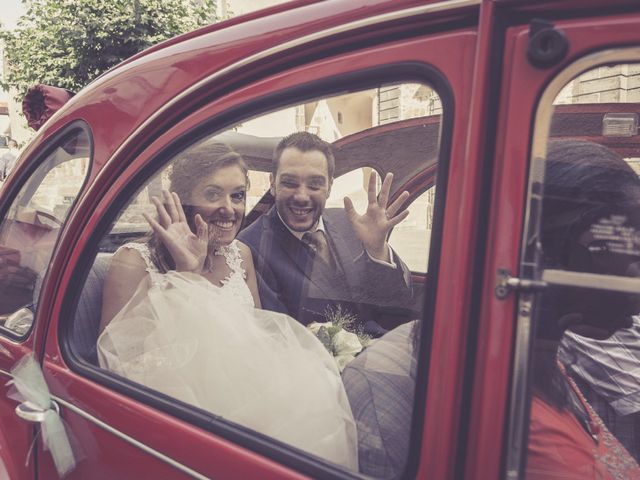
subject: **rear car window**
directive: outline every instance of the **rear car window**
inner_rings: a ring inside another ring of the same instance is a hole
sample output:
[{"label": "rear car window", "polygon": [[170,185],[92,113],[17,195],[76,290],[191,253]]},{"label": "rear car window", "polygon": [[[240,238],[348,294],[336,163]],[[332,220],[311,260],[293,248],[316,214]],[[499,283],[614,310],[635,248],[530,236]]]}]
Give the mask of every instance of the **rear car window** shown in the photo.
[{"label": "rear car window", "polygon": [[39,292],[47,272],[54,247],[67,218],[69,211],[85,180],[89,170],[91,146],[89,136],[85,130],[76,130],[63,138],[43,160],[23,185],[0,224],[0,330],[14,336],[23,336],[30,330],[37,307]]}]

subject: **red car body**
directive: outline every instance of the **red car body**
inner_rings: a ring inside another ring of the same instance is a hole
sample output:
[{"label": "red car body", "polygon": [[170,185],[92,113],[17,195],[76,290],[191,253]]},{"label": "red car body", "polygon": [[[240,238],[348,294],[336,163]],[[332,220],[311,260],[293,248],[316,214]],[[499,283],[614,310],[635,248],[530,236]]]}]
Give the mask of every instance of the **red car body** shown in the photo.
[{"label": "red car body", "polygon": [[[423,388],[417,393],[417,433],[406,476],[433,479],[503,479],[508,473],[511,371],[514,363],[516,296],[500,299],[494,295],[498,268],[517,272],[526,199],[528,167],[538,105],[545,88],[565,67],[595,52],[640,45],[640,9],[635,1],[600,2],[583,0],[529,2],[513,0],[333,0],[329,2],[297,1],[195,31],[146,50],[101,76],[75,96],[40,129],[0,192],[0,212],[2,216],[53,140],[73,122],[82,121],[90,131],[93,154],[90,171],[58,239],[42,289],[33,330],[22,340],[0,333],[0,344],[9,354],[0,355],[0,376],[7,379],[15,360],[32,351],[41,362],[45,377],[80,454],[80,462],[68,478],[179,478],[190,474],[213,478],[296,478],[320,476],[340,478],[347,474],[337,469],[318,469],[257,441],[247,445],[245,435],[218,430],[214,433],[164,411],[161,404],[151,406],[121,392],[99,372],[71,365],[59,326],[87,268],[84,253],[112,203],[170,141],[184,136],[206,121],[227,125],[232,117],[260,113],[264,99],[283,105],[297,90],[322,89],[324,84],[363,71],[418,64],[437,72],[453,106],[450,128],[441,140],[448,157],[447,187],[429,343],[420,372]],[[55,468],[40,439],[24,464],[37,430],[14,415],[17,402],[8,399],[5,386],[0,387],[0,454],[11,479],[56,478]],[[527,58],[531,19],[544,18],[565,33],[569,50],[559,61],[543,69],[532,65]],[[432,181],[433,171],[423,171],[404,184],[411,192]]]}]

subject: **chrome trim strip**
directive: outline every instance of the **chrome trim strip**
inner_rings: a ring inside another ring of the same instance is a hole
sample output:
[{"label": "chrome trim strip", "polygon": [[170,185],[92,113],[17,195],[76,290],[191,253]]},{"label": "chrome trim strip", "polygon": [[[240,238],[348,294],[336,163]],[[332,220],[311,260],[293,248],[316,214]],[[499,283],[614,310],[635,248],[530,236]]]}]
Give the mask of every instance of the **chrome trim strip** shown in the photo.
[{"label": "chrome trim strip", "polygon": [[117,430],[104,422],[84,411],[72,404],[56,396],[51,395],[52,399],[80,416],[112,434],[166,463],[180,471],[194,478],[201,480],[207,480],[209,478],[177,462],[171,458],[155,450],[143,443]]},{"label": "chrome trim strip", "polygon": [[[518,480],[520,461],[527,447],[523,443],[524,437],[522,427],[524,422],[522,420],[526,414],[526,409],[528,354],[531,325],[531,312],[535,295],[530,293],[522,293],[519,297],[518,311],[514,353],[515,357],[512,375],[513,377],[511,393],[512,402],[509,406],[509,413],[510,423],[507,444],[511,446],[507,454],[506,480]],[[515,423],[514,418],[520,421]]]},{"label": "chrome trim strip", "polygon": [[549,269],[542,272],[542,280],[551,285],[569,286],[573,286],[581,288],[605,290],[636,294],[640,294],[640,278],[628,277],[624,277],[609,275]]},{"label": "chrome trim strip", "polygon": [[[427,13],[432,13],[481,5],[482,0],[445,0],[440,2],[387,13],[356,21],[310,34],[267,49],[247,57],[218,71],[199,81],[181,93],[165,104],[138,127],[116,151],[107,162],[108,163],[130,145],[143,130],[184,98],[196,91],[203,88],[208,84],[240,68],[265,58],[305,44],[314,41],[356,29]],[[99,183],[101,170],[98,177],[94,183]]]},{"label": "chrome trim strip", "polygon": [[[640,63],[640,47],[635,47],[604,50],[587,55],[575,61],[553,78],[542,94],[536,112],[533,134],[526,209],[525,213],[520,268],[527,271],[526,244],[532,233],[538,232],[540,227],[540,218],[532,218],[536,222],[532,224],[531,200],[533,196],[533,183],[544,181],[544,161],[554,106],[553,102],[563,87],[580,74],[592,68],[613,63]],[[528,376],[531,333],[532,326],[530,317],[522,317],[521,312],[531,312],[532,303],[530,294],[521,294],[519,298],[515,340],[508,439],[509,445],[519,446],[508,451],[506,461],[506,478],[510,480],[518,478],[524,447],[520,443],[528,426],[523,423],[526,413],[523,406],[527,404]],[[524,277],[523,272],[518,275]]]}]

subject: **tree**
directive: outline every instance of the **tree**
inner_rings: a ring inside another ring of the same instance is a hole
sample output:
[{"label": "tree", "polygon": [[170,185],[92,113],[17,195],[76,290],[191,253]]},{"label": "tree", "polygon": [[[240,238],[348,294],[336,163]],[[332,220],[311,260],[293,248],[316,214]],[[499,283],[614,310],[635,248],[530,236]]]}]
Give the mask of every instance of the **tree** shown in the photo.
[{"label": "tree", "polygon": [[0,30],[0,40],[4,41],[5,61],[10,65],[0,86],[6,89],[13,88],[18,100],[24,95],[29,87],[41,83],[77,91],[108,69],[136,53],[156,43],[215,21],[215,0],[25,0],[26,14],[20,18],[14,31]]}]

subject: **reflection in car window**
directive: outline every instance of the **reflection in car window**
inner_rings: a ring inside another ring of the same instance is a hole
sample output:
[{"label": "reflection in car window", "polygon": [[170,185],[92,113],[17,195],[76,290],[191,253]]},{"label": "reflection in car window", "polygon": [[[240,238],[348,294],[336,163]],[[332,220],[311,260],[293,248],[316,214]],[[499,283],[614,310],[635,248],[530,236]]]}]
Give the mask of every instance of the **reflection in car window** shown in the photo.
[{"label": "reflection in car window", "polygon": [[405,261],[408,267],[414,272],[426,272],[428,261],[429,246],[431,237],[431,230],[433,222],[433,210],[435,199],[435,187],[432,187],[417,198],[409,205],[408,209],[410,213],[408,217],[394,229],[389,239],[389,243],[399,254]]},{"label": "reflection in car window", "polygon": [[637,104],[621,103],[628,97],[618,76],[635,69],[627,64],[591,70],[574,79],[557,97],[544,166],[544,181],[534,185],[532,191],[542,192],[542,198],[531,195],[531,212],[541,211],[539,232],[530,232],[525,259],[534,260],[547,287],[536,299],[531,386],[531,403],[526,470],[528,479],[571,476],[613,478],[639,478],[640,401],[638,395],[640,364],[640,323],[637,316],[640,311],[640,181],[628,158],[640,156],[640,145],[626,140],[629,123],[637,119]]},{"label": "reflection in car window", "polygon": [[[98,247],[99,252],[81,295],[75,318],[73,348],[80,356],[106,370],[230,422],[250,428],[346,468],[379,477],[400,476],[408,457],[416,362],[414,348],[419,342],[424,282],[414,282],[403,256],[411,250],[423,273],[428,256],[433,188],[414,201],[415,211],[405,216],[403,186],[437,165],[442,108],[437,94],[425,84],[396,84],[316,100],[264,114],[186,146],[129,198]],[[353,211],[345,211],[343,197],[351,199]],[[396,228],[391,247],[386,238]],[[390,373],[400,382],[388,382]],[[372,422],[387,418],[374,428]]]},{"label": "reflection in car window", "polygon": [[18,193],[0,227],[0,326],[16,335],[24,335],[31,327],[42,281],[46,273],[54,246],[69,211],[87,175],[89,162],[90,146],[88,135],[82,130],[66,138],[40,165]]}]

